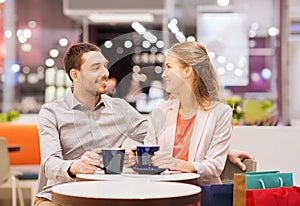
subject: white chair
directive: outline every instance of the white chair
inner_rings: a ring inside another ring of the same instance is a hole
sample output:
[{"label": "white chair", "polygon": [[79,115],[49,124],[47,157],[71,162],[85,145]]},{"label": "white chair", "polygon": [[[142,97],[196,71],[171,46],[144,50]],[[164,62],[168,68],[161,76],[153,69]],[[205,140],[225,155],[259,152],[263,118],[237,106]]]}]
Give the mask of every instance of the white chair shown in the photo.
[{"label": "white chair", "polygon": [[20,171],[18,172],[22,174],[21,175],[17,177],[17,180],[19,188],[24,189],[29,189],[31,193],[30,194],[31,206],[35,205],[34,204],[34,200],[35,196],[37,193],[38,181],[39,165],[19,165],[17,166],[11,166],[11,169],[14,171]]},{"label": "white chair", "polygon": [[18,193],[20,206],[24,206],[24,200],[21,187],[19,187],[17,176],[21,174],[15,173],[13,173],[10,168],[10,163],[9,159],[7,143],[5,138],[0,138],[0,166],[1,164],[0,171],[0,187],[4,188],[7,187],[11,187],[12,191],[12,206],[17,206],[17,191]]}]

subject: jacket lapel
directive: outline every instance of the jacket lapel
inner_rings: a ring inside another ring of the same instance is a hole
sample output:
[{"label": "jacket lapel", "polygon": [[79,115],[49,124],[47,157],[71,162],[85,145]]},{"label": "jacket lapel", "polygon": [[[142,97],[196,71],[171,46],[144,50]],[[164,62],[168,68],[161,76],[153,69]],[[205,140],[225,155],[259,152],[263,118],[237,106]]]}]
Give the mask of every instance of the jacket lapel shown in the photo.
[{"label": "jacket lapel", "polygon": [[190,142],[189,157],[187,158],[191,161],[193,161],[195,158],[198,147],[199,148],[201,140],[205,136],[204,133],[205,127],[206,127],[210,111],[205,111],[198,109],[194,125],[194,130],[193,128],[192,136]]},{"label": "jacket lapel", "polygon": [[179,105],[179,101],[175,100],[170,104],[170,105],[167,112],[166,113],[166,121],[165,123],[166,127],[162,135],[162,136],[163,137],[158,139],[162,141],[158,143],[160,144],[163,150],[166,150],[172,153],[173,152],[175,135],[176,127],[176,122],[178,113]]},{"label": "jacket lapel", "polygon": [[[170,105],[166,114],[165,130],[164,131],[160,136],[158,144],[162,147],[162,149],[166,151],[166,150],[172,153],[173,152],[175,136],[176,128],[176,123],[179,107],[179,101],[175,99]],[[194,126],[190,143],[189,155],[188,159],[192,161],[195,159],[196,153],[200,145],[201,139],[205,136],[204,132],[209,116],[210,111],[205,111],[198,109],[196,116],[195,122]]]}]

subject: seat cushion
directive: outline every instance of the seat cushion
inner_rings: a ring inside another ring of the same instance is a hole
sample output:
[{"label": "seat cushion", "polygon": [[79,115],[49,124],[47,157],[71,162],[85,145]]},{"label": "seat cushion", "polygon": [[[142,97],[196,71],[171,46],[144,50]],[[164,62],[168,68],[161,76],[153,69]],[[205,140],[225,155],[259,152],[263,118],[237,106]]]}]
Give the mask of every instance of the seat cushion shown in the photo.
[{"label": "seat cushion", "polygon": [[23,180],[27,180],[38,179],[38,173],[24,173],[21,175],[17,176],[18,179]]},{"label": "seat cushion", "polygon": [[11,166],[11,170],[13,173],[20,174],[16,176],[16,177],[21,180],[37,180],[38,178],[40,165],[20,165],[16,166]]}]

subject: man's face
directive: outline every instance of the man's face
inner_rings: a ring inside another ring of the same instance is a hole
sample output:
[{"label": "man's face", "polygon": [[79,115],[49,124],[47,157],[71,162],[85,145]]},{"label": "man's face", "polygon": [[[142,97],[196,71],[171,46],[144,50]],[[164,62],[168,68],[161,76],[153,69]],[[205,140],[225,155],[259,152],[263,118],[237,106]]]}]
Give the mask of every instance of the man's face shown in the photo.
[{"label": "man's face", "polygon": [[81,87],[85,88],[86,91],[90,92],[95,95],[99,95],[107,92],[107,82],[109,74],[107,67],[108,62],[107,59],[103,56],[101,52],[95,51],[89,51],[91,52],[84,53],[82,56],[83,63],[82,63],[80,71],[78,73],[77,86],[79,82]]}]

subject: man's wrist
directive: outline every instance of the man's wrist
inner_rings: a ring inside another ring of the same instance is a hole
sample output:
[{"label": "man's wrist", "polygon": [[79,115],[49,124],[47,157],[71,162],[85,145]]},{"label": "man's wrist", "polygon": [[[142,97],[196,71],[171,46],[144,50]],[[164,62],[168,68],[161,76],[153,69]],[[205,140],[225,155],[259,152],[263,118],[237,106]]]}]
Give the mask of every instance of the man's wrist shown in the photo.
[{"label": "man's wrist", "polygon": [[72,174],[71,170],[71,166],[70,166],[67,171],[68,175],[72,178],[76,178],[76,175]]}]

